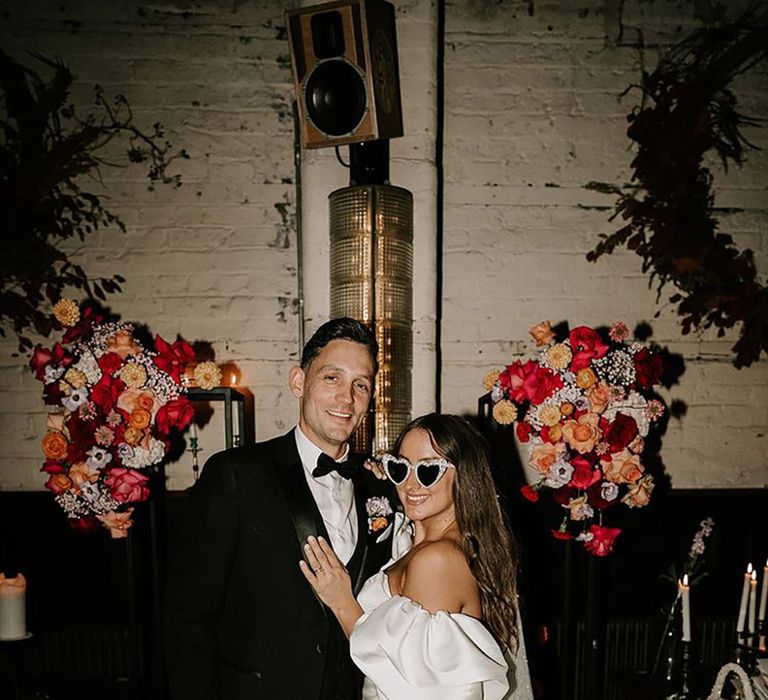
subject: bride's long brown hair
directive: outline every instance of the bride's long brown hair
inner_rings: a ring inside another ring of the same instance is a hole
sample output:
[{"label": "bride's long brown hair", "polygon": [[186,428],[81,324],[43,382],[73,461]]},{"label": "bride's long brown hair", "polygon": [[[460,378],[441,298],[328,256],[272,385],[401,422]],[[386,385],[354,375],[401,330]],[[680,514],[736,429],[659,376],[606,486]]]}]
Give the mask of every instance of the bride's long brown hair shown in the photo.
[{"label": "bride's long brown hair", "polygon": [[457,522],[462,538],[462,545],[472,573],[479,587],[483,619],[501,645],[516,646],[517,640],[516,608],[518,555],[516,544],[505,524],[498,502],[489,462],[489,445],[483,436],[464,418],[453,415],[431,413],[413,420],[401,433],[392,450],[398,455],[405,434],[417,429],[426,431],[436,452],[456,467],[453,494]]}]

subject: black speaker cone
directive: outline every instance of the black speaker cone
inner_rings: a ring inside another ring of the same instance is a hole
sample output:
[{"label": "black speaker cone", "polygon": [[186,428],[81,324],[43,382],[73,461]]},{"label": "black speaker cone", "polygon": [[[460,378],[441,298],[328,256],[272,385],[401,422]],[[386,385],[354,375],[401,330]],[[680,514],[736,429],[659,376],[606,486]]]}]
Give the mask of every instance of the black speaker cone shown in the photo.
[{"label": "black speaker cone", "polygon": [[352,132],[361,121],[365,113],[367,100],[364,79],[347,61],[339,59],[325,61],[316,66],[307,80],[305,90],[305,100],[308,116],[316,127],[322,132],[331,136],[339,136]]}]

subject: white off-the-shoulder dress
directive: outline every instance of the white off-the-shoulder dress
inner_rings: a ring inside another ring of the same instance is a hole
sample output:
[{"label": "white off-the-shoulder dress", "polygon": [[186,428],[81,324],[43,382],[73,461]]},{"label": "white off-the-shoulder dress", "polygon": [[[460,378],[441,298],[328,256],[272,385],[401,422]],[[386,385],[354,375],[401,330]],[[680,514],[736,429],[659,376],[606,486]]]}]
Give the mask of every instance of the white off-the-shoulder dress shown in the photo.
[{"label": "white off-the-shoulder dress", "polygon": [[478,619],[464,614],[441,612],[431,614],[409,598],[391,595],[386,569],[394,559],[365,583],[357,599],[364,611],[350,635],[350,647],[353,660],[366,676],[362,700],[533,700],[521,632],[517,657],[505,656],[492,635]]}]

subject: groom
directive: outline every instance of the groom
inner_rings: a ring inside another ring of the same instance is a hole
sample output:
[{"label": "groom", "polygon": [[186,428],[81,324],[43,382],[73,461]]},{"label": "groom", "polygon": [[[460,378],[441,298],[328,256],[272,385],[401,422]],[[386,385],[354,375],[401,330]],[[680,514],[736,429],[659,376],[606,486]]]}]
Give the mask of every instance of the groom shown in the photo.
[{"label": "groom", "polygon": [[299,425],[282,437],[212,455],[191,492],[186,527],[170,577],[166,603],[166,648],[169,682],[174,700],[355,700],[360,694],[361,679],[350,659],[347,641],[334,617],[315,596],[297,565],[308,535],[324,536],[346,564],[356,589],[386,561],[390,546],[368,525],[374,520],[366,509],[369,498],[384,495],[388,484],[377,479],[349,454],[348,440],[367,412],[373,396],[378,344],[368,329],[358,321],[344,317],[322,325],[303,349],[301,365],[289,370],[289,388],[299,402]]}]

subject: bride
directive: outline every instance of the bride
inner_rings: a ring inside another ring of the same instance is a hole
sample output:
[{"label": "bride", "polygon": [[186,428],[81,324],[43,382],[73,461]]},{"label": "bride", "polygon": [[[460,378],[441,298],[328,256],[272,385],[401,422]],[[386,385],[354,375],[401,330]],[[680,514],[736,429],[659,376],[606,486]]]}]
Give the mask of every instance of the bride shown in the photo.
[{"label": "bride", "polygon": [[392,453],[381,459],[388,478],[395,483],[407,520],[400,518],[397,527],[412,526],[405,553],[393,551],[393,558],[380,572],[369,579],[355,600],[347,572],[325,539],[310,538],[305,546],[306,562],[299,562],[303,573],[321,600],[331,609],[349,639],[352,658],[365,675],[364,700],[491,700],[532,698],[516,601],[516,549],[502,521],[489,467],[486,441],[467,421],[457,416],[430,414],[412,421],[399,436]]}]

